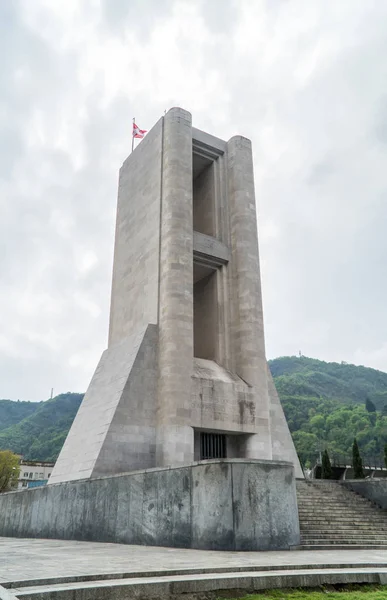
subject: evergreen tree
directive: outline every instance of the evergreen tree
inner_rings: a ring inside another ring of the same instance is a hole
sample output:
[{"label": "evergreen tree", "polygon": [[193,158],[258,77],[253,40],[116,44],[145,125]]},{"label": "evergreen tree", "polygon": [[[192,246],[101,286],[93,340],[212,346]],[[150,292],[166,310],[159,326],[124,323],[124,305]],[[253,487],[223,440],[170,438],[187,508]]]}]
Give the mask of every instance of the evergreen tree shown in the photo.
[{"label": "evergreen tree", "polygon": [[322,457],[322,469],[321,478],[324,479],[331,479],[332,477],[332,469],[330,460],[329,455],[327,449],[325,449],[325,450]]},{"label": "evergreen tree", "polygon": [[373,402],[367,396],[365,406],[367,411],[370,413],[372,413],[376,412],[376,408]]},{"label": "evergreen tree", "polygon": [[353,444],[352,450],[353,462],[354,478],[356,479],[360,479],[364,478],[364,474],[361,456],[360,455],[359,449],[356,438],[355,437]]}]

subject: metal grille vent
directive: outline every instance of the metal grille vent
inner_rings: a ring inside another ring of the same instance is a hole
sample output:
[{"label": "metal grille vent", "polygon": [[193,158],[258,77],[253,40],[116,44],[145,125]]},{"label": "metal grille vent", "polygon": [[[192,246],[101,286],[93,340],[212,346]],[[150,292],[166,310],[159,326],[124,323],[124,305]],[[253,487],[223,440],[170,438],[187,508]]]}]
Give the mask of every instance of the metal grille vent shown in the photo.
[{"label": "metal grille vent", "polygon": [[226,435],[222,434],[210,433],[200,433],[200,460],[226,458]]}]

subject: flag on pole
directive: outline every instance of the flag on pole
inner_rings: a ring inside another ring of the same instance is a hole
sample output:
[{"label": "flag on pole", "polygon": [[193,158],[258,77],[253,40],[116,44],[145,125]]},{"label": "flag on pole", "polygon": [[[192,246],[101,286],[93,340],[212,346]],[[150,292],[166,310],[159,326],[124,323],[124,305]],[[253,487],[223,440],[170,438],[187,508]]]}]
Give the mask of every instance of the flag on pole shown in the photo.
[{"label": "flag on pole", "polygon": [[133,124],[133,138],[140,138],[142,139],[147,131],[148,130],[143,130],[139,129],[139,128],[134,121]]}]

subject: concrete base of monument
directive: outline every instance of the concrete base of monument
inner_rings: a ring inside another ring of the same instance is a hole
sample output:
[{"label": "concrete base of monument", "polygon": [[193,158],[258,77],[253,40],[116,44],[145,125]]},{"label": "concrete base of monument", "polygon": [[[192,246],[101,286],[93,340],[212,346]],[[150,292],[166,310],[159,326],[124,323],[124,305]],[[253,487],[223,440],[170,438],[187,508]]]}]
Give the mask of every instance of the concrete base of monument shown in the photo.
[{"label": "concrete base of monument", "polygon": [[228,459],[217,461],[204,461],[181,467],[153,469],[94,479],[63,483],[0,495],[0,536],[46,538],[93,541],[212,550],[276,550],[287,549],[300,543],[300,537],[294,471],[292,463],[257,460]]}]

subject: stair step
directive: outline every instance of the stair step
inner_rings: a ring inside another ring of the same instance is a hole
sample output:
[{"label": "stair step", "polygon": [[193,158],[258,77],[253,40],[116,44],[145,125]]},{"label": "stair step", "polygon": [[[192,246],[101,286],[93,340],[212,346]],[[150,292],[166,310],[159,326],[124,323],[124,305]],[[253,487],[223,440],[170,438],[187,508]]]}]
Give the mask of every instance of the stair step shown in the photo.
[{"label": "stair step", "polygon": [[335,514],[336,511],[340,511],[342,513],[349,513],[372,514],[379,515],[387,517],[387,513],[384,512],[376,507],[370,506],[369,509],[357,507],[350,506],[346,506],[345,504],[338,505],[334,507],[328,507],[324,505],[319,506],[317,503],[314,505],[307,506],[303,505],[298,505],[300,511],[309,512],[314,511],[315,515],[319,511],[323,511],[327,513]]},{"label": "stair step", "polygon": [[315,533],[319,533],[321,532],[325,534],[330,533],[335,533],[339,534],[343,536],[356,535],[362,536],[366,535],[373,536],[380,536],[387,540],[387,531],[379,531],[375,529],[366,529],[368,528],[360,529],[354,529],[338,528],[326,526],[321,526],[317,528],[306,528],[301,525],[300,530],[302,535],[312,535]]},{"label": "stair step", "polygon": [[323,482],[315,483],[297,482],[297,494],[302,548],[324,549],[335,548],[387,548],[387,513],[369,501],[336,482]]},{"label": "stair step", "polygon": [[342,497],[334,496],[323,498],[319,495],[316,495],[314,498],[311,494],[307,496],[298,496],[299,500],[306,502],[320,500],[321,502],[334,503],[338,501],[349,501],[354,502],[357,504],[370,504],[370,501],[364,498],[354,496],[350,496],[344,495]]},{"label": "stair step", "polygon": [[387,513],[375,505],[370,504],[369,506],[356,505],[342,502],[334,505],[328,505],[324,503],[298,503],[299,508],[305,511],[312,510],[323,510],[327,511],[344,510],[352,512],[358,511],[362,513],[368,513],[373,512],[377,514],[385,515],[387,518]]},{"label": "stair step", "polygon": [[309,515],[315,516],[317,518],[326,518],[326,516],[333,518],[338,516],[341,518],[356,518],[359,520],[365,520],[363,515],[367,515],[369,519],[370,518],[377,518],[381,521],[387,522],[387,513],[382,510],[377,508],[374,511],[372,508],[368,511],[357,511],[354,509],[350,510],[346,507],[342,506],[335,510],[324,510],[323,508],[317,507],[313,510],[312,508],[308,509],[303,507],[299,507],[299,513],[304,513],[306,516]]},{"label": "stair step", "polygon": [[385,539],[387,544],[387,536],[383,533],[376,533],[364,530],[362,531],[351,531],[353,532],[345,531],[339,531],[330,528],[326,529],[322,528],[317,530],[302,530],[302,536],[311,536],[315,537],[319,535],[331,535],[333,538],[338,537],[364,537],[380,539]]},{"label": "stair step", "polygon": [[362,540],[366,539],[386,543],[387,545],[387,536],[380,536],[369,534],[365,532],[361,535],[348,535],[345,533],[341,533],[335,534],[330,531],[321,531],[309,532],[301,531],[301,540],[312,539],[323,539],[335,540],[339,539],[346,540],[348,544],[350,541],[357,540]]},{"label": "stair step", "polygon": [[313,523],[300,519],[300,523],[306,528],[321,529],[339,529],[342,527],[344,531],[365,531],[363,530],[371,531],[371,530],[381,534],[386,534],[387,532],[385,525],[380,526],[372,522],[359,525],[348,523],[343,524],[339,521],[321,521]]},{"label": "stair step", "polygon": [[385,518],[372,514],[370,518],[366,520],[358,515],[348,515],[342,516],[339,514],[331,514],[325,515],[313,513],[304,513],[304,520],[312,523],[320,521],[327,522],[339,522],[353,524],[361,524],[372,521],[374,523],[380,525],[387,525],[387,514]]},{"label": "stair step", "polygon": [[358,542],[354,542],[350,540],[343,539],[339,540],[321,539],[314,540],[309,538],[304,545],[313,546],[327,545],[336,546],[349,545],[354,547],[358,546],[383,547],[387,547],[386,541],[382,542],[376,542],[373,540],[369,540],[365,539]]},{"label": "stair step", "polygon": [[361,544],[357,545],[349,544],[338,544],[333,546],[329,544],[314,544],[310,545],[308,544],[303,545],[299,546],[293,546],[292,549],[295,550],[387,550],[387,544],[384,546],[375,546],[371,544]]},{"label": "stair step", "polygon": [[301,536],[301,540],[305,541],[309,544],[316,542],[328,542],[332,544],[342,543],[343,542],[347,544],[361,544],[365,543],[370,544],[387,544],[387,539],[375,539],[371,537],[365,536],[367,535],[358,537],[354,536],[339,535],[334,537],[330,535],[318,535],[314,536],[312,535],[310,536]]},{"label": "stair step", "polygon": [[351,495],[332,495],[323,497],[322,495],[311,495],[313,494],[305,495],[301,495],[303,496],[298,495],[298,498],[305,502],[310,501],[314,501],[318,500],[323,501],[330,503],[334,503],[336,501],[342,501],[342,500],[355,502],[357,504],[370,504],[370,501],[368,499],[354,495],[352,492]]},{"label": "stair step", "polygon": [[[314,511],[307,511],[300,509],[299,512],[300,517],[303,517],[307,520],[314,520],[314,516],[319,517],[318,518],[327,520],[328,519],[341,520],[340,517],[341,511],[318,511],[317,509]],[[383,518],[383,515],[374,514],[373,512],[359,513],[354,511],[353,513],[346,513],[346,519],[353,520],[353,519],[358,520],[365,522],[375,519],[380,523],[387,523],[387,518]]]},{"label": "stair step", "polygon": [[364,524],[362,526],[358,526],[351,524],[343,524],[339,522],[332,522],[322,521],[314,523],[309,523],[304,521],[301,519],[299,520],[301,529],[309,531],[320,530],[327,530],[349,532],[362,532],[366,531],[379,533],[387,536],[387,531],[386,527],[378,527],[373,523],[368,524],[370,525]]},{"label": "stair step", "polygon": [[323,505],[324,504],[328,506],[333,506],[341,503],[351,505],[355,505],[360,507],[375,506],[374,504],[367,500],[359,500],[358,502],[356,498],[350,498],[344,497],[346,498],[325,499],[320,497],[312,498],[299,498],[298,496],[297,500],[299,503],[307,505],[314,503]]},{"label": "stair step", "polygon": [[299,500],[306,502],[320,500],[321,502],[334,503],[338,501],[347,501],[354,502],[357,504],[370,504],[370,501],[364,498],[354,496],[350,496],[344,495],[342,497],[334,496],[323,498],[319,495],[314,497],[311,495],[307,496],[298,496]]},{"label": "stair step", "polygon": [[306,514],[341,514],[346,514],[349,516],[355,516],[356,514],[363,515],[378,515],[383,516],[387,518],[387,514],[380,510],[380,512],[376,510],[375,511],[370,508],[370,510],[357,510],[354,508],[349,509],[349,507],[342,506],[338,506],[333,509],[329,509],[326,507],[322,507],[316,506],[307,508],[299,505],[299,512],[302,512]]},{"label": "stair step", "polygon": [[358,516],[350,515],[346,517],[341,518],[338,516],[330,514],[326,515],[320,514],[316,518],[313,513],[303,514],[304,513],[299,513],[300,520],[311,523],[324,522],[337,523],[341,523],[351,525],[355,525],[368,524],[382,527],[387,525],[387,519],[380,519],[371,515],[365,518],[359,518]]},{"label": "stair step", "polygon": [[329,509],[333,509],[337,508],[346,507],[349,509],[353,509],[365,511],[374,509],[376,505],[370,504],[356,504],[352,502],[343,501],[341,502],[329,503],[321,501],[316,501],[300,502],[298,501],[299,506],[306,509],[316,507]]}]

